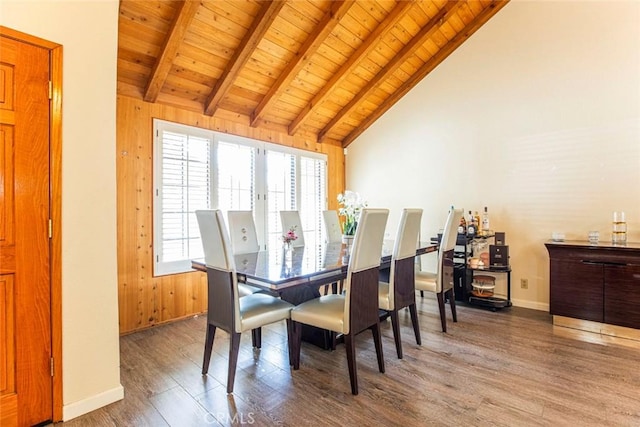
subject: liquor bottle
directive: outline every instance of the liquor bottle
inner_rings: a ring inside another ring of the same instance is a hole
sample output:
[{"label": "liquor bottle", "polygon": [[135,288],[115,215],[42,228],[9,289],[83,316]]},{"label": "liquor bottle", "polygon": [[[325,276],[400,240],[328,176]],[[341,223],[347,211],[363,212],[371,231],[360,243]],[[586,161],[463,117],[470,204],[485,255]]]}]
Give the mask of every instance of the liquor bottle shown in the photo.
[{"label": "liquor bottle", "polygon": [[463,214],[460,219],[458,230],[458,234],[463,234],[463,235],[467,233],[467,224]]},{"label": "liquor bottle", "polygon": [[476,234],[480,236],[482,235],[480,225],[480,217],[477,210],[476,212],[475,210],[474,217],[474,223],[476,230]]},{"label": "liquor bottle", "polygon": [[474,222],[474,218],[470,209],[469,211],[469,219],[467,225],[467,232],[468,236],[473,237],[475,236],[476,232],[476,227]]},{"label": "liquor bottle", "polygon": [[485,205],[484,210],[482,217],[482,229],[484,234],[488,236],[490,229],[489,217],[488,213],[488,209]]}]

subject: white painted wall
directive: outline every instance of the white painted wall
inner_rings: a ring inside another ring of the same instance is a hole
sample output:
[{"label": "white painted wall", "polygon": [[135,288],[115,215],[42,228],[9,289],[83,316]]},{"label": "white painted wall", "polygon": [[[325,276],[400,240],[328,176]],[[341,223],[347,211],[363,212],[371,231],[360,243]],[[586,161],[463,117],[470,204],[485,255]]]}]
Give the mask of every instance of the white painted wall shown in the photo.
[{"label": "white painted wall", "polygon": [[[547,310],[549,299],[549,260],[544,244],[554,230],[565,232],[567,239],[585,239],[589,230],[600,230],[601,240],[610,240],[610,218],[613,210],[626,210],[630,241],[640,241],[640,1],[572,1],[550,2],[514,0],[347,148],[346,171],[347,188],[360,192],[372,207],[392,208],[388,231],[393,235],[403,207],[424,207],[423,235],[434,235],[444,223],[449,205],[480,211],[488,205],[493,229],[506,232],[511,255],[513,300],[518,305]],[[520,277],[529,279],[529,290],[519,289]]]},{"label": "white painted wall", "polygon": [[0,24],[63,45],[63,129],[62,220],[63,372],[63,417],[67,420],[122,398],[123,390],[120,384],[117,287],[116,231],[115,127],[118,0],[57,1],[3,0],[0,5]]}]

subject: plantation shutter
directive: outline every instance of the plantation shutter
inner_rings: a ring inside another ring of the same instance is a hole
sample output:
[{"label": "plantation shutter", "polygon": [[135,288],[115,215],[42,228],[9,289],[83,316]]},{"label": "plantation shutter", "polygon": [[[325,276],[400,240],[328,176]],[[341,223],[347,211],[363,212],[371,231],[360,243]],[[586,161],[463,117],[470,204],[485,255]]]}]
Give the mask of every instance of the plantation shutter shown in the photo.
[{"label": "plantation shutter", "polygon": [[224,211],[233,210],[254,210],[254,204],[256,188],[255,178],[256,158],[256,148],[246,145],[219,140],[216,144],[216,174],[217,208]]},{"label": "plantation shutter", "polygon": [[159,162],[157,170],[160,180],[155,182],[162,183],[156,189],[156,201],[154,211],[155,219],[162,232],[155,234],[156,240],[154,247],[155,254],[156,274],[166,274],[183,271],[190,268],[190,259],[203,257],[201,240],[194,210],[211,208],[212,201],[210,188],[211,172],[211,139],[207,137],[173,131],[170,126],[159,126],[157,130],[157,138]]},{"label": "plantation shutter", "polygon": [[305,243],[314,247],[324,243],[326,239],[322,215],[322,212],[327,205],[327,190],[326,161],[310,157],[300,156],[300,166],[299,177],[300,187],[299,208],[302,222],[305,232]]}]

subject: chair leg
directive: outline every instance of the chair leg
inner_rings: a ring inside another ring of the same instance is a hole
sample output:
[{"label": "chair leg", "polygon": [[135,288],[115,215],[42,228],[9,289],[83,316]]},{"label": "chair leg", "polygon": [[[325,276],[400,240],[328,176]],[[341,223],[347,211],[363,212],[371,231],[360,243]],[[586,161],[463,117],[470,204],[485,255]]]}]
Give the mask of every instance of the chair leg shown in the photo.
[{"label": "chair leg", "polygon": [[227,387],[227,392],[228,394],[233,392],[235,376],[239,351],[240,338],[241,334],[240,333],[232,332],[230,335],[229,362],[228,372]]},{"label": "chair leg", "polygon": [[443,332],[446,332],[446,315],[445,311],[444,294],[443,292],[436,293],[437,297],[438,305],[440,314],[442,329]]},{"label": "chair leg", "polygon": [[394,338],[397,354],[398,359],[402,359],[403,357],[402,347],[401,340],[399,323],[398,316],[398,312],[399,311],[395,310],[390,311],[392,327]]},{"label": "chair leg", "polygon": [[252,330],[252,343],[253,347],[257,348],[261,348],[261,328],[256,328]]},{"label": "chair leg", "polygon": [[337,340],[337,336],[336,332],[328,330],[324,330],[323,333],[324,344],[324,348],[328,349],[332,351],[336,349]]},{"label": "chair leg", "polygon": [[292,366],[294,362],[293,363],[294,358],[293,349],[293,324],[291,320],[292,319],[286,319],[287,331],[288,350],[289,360],[289,365]]},{"label": "chair leg", "polygon": [[414,333],[416,340],[417,345],[421,345],[421,338],[416,305],[415,303],[408,306],[409,309],[413,327]]},{"label": "chair leg", "polygon": [[449,297],[449,301],[452,314],[453,322],[457,322],[457,316],[455,298],[454,290],[452,289],[448,291],[447,290]]},{"label": "chair leg", "polygon": [[293,335],[292,340],[293,344],[293,369],[298,371],[300,363],[301,342],[301,338],[302,324],[298,323],[299,322],[292,321],[292,325]]},{"label": "chair leg", "polygon": [[380,373],[384,373],[385,371],[384,359],[383,350],[381,337],[380,322],[376,322],[371,328],[374,340],[376,350],[376,354]]},{"label": "chair leg", "polygon": [[353,343],[353,335],[352,333],[344,335],[344,340],[349,372],[351,386],[351,390],[353,395],[358,395],[357,370],[355,360],[355,349]]},{"label": "chair leg", "polygon": [[204,355],[202,369],[202,375],[206,375],[208,371],[212,350],[216,329],[215,325],[208,324],[206,333]]}]

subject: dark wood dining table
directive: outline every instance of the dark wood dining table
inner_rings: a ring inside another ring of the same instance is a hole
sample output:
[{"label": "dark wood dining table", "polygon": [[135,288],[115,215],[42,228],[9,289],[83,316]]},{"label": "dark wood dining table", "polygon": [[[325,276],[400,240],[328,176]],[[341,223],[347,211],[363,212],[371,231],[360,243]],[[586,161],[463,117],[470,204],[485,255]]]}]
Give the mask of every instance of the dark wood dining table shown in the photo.
[{"label": "dark wood dining table", "polygon": [[[303,286],[320,286],[332,283],[346,276],[349,258],[349,249],[340,243],[329,243],[320,245],[294,248],[291,262],[285,262],[284,249],[280,248],[244,254],[235,255],[235,261],[238,281],[273,292],[281,293],[291,288]],[[380,269],[384,270],[390,267],[394,242],[390,240],[385,240],[382,248]],[[437,244],[428,242],[420,242],[416,251],[417,256],[437,251]],[[191,264],[193,269],[206,272],[206,266],[203,259],[194,259]]]},{"label": "dark wood dining table", "polygon": [[[349,258],[349,248],[341,243],[328,243],[316,246],[309,245],[302,247],[294,248],[290,261],[286,260],[284,249],[280,248],[244,254],[238,254],[234,257],[238,281],[278,294],[282,299],[297,305],[303,302],[320,296],[320,287],[338,282],[346,277]],[[382,280],[388,279],[394,243],[392,240],[384,240],[381,254],[380,275]],[[303,332],[303,339],[324,348],[328,346],[327,335],[320,331],[310,329]],[[437,244],[429,242],[420,242],[416,251],[417,256],[437,251]],[[206,272],[206,265],[203,259],[193,259],[192,268],[196,270]]]}]

